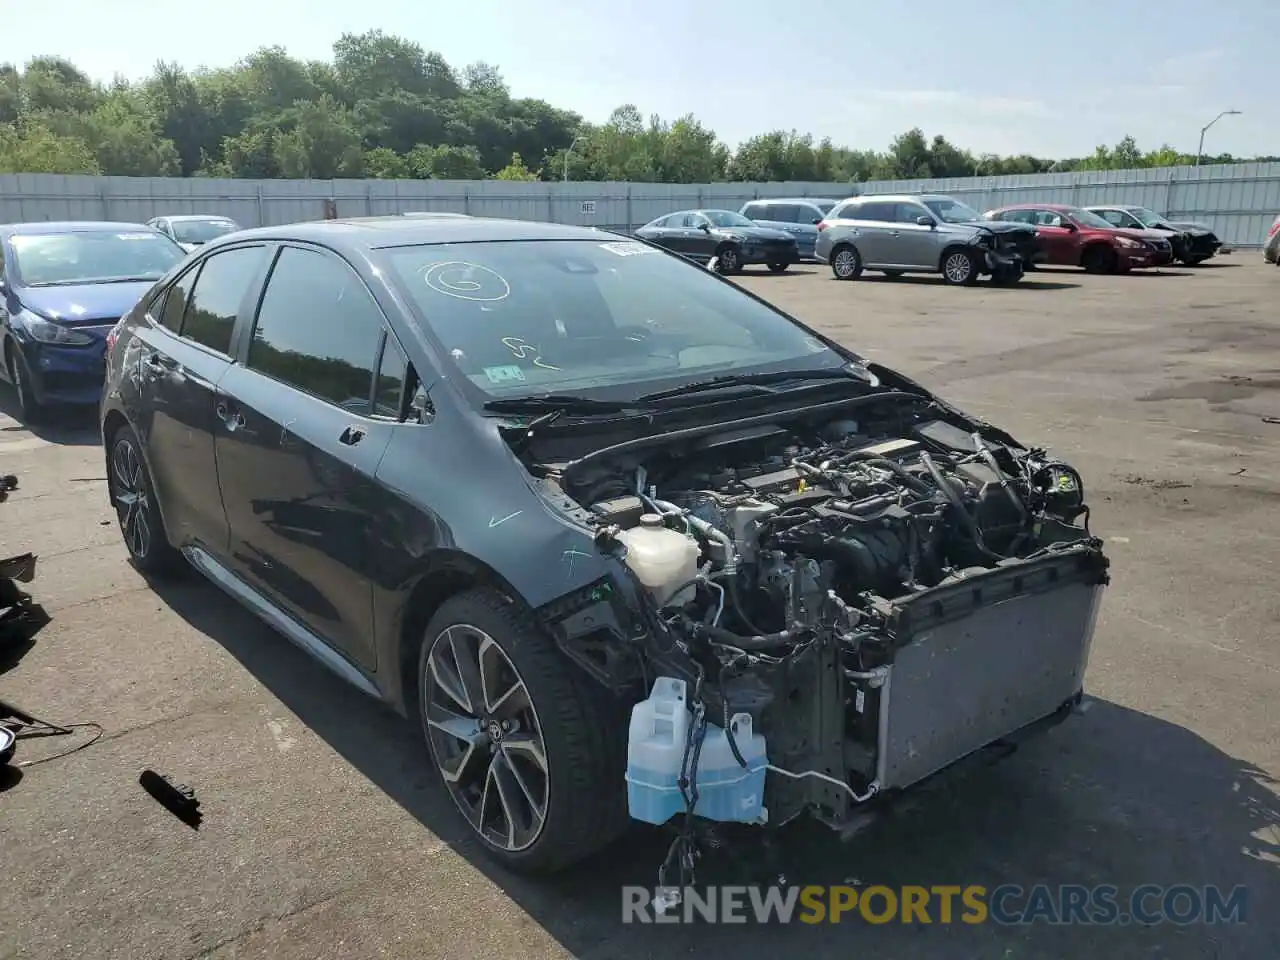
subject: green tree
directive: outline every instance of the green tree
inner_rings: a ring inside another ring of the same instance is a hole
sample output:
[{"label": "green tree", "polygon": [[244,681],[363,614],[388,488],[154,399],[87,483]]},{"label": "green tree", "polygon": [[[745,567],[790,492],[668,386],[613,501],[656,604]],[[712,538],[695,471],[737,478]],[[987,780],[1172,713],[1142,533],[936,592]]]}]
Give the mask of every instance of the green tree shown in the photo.
[{"label": "green tree", "polygon": [[495,179],[513,181],[534,181],[538,179],[537,175],[526,166],[519,153],[512,153],[509,164],[495,174]]},{"label": "green tree", "polygon": [[102,172],[93,152],[86,143],[78,138],[57,135],[43,125],[28,123],[20,127],[15,124],[0,124],[0,173],[17,172],[97,175]]},{"label": "green tree", "polygon": [[300,102],[290,111],[287,118],[292,128],[275,137],[274,157],[284,177],[322,179],[359,177],[363,175],[364,153],[359,135],[346,108],[326,95],[312,103]]},{"label": "green tree", "polygon": [[377,179],[406,179],[412,176],[410,164],[406,158],[386,147],[377,147],[365,153],[364,164],[365,175]]}]

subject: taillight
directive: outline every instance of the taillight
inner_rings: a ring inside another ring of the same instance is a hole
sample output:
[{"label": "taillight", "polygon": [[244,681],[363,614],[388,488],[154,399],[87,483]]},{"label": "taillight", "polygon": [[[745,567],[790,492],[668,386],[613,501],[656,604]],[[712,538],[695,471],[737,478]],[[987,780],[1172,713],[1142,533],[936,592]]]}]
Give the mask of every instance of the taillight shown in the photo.
[{"label": "taillight", "polygon": [[817,224],[817,231],[821,232],[828,228],[829,225],[824,219]]},{"label": "taillight", "polygon": [[105,338],[106,348],[106,352],[109,356],[112,352],[118,340],[119,333],[118,333],[120,324],[118,323],[110,331]]},{"label": "taillight", "polygon": [[1272,225],[1268,235],[1269,237],[1274,236],[1278,233],[1280,233],[1280,219],[1277,219]]}]

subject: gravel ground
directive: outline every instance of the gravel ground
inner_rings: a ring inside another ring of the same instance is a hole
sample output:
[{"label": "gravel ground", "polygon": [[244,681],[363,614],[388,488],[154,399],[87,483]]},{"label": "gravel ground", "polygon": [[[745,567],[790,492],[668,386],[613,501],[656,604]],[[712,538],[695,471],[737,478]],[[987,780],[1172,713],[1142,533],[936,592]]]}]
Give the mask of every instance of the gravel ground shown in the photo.
[{"label": "gravel ground", "polygon": [[[808,958],[1254,958],[1280,955],[1280,808],[1274,775],[1280,768],[1280,594],[1274,588],[1280,541],[1280,425],[1264,418],[1280,416],[1280,272],[1244,251],[1201,267],[1114,278],[1044,270],[1013,289],[953,289],[928,279],[834,281],[824,267],[804,266],[780,277],[750,272],[742,284],[874,359],[902,369],[962,406],[1070,459],[1084,474],[1096,532],[1108,539],[1114,569],[1087,676],[1095,708],[1010,758],[843,846],[821,831],[793,830],[786,862],[792,882],[916,884],[1243,884],[1250,889],[1245,926],[1085,926],[911,925],[623,927],[619,885],[652,882],[664,841],[644,830],[571,875],[541,884],[504,875],[482,859],[429,774],[416,736],[397,718],[347,688],[216,591],[198,580],[155,593],[130,569],[111,518],[92,413],[33,431],[0,417],[0,471],[19,474],[23,487],[3,506],[7,554],[34,548],[42,557],[33,592],[52,618],[28,649],[0,663],[0,695],[56,722],[98,722],[106,734],[87,750],[26,769],[0,786],[0,958],[493,958],[732,956],[748,960],[802,948]],[[198,833],[181,825],[139,789],[137,776],[147,766],[197,786],[206,820]],[[22,743],[18,760],[34,760],[68,745],[58,740]]]}]

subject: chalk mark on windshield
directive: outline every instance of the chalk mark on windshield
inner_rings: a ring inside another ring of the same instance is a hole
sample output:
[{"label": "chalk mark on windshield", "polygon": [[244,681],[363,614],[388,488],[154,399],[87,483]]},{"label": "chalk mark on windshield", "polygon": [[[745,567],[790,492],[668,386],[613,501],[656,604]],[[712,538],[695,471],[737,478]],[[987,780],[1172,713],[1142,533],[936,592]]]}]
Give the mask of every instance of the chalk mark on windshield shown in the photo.
[{"label": "chalk mark on windshield", "polygon": [[534,366],[553,371],[560,372],[561,368],[546,363],[540,356],[540,348],[525,341],[521,338],[515,337],[504,337],[501,341],[514,355],[516,359],[521,360],[530,359]]},{"label": "chalk mark on windshield", "polygon": [[464,261],[444,261],[428,265],[422,269],[423,280],[429,288],[444,295],[463,300],[486,303],[504,300],[511,294],[511,288],[506,279],[495,271],[480,264]]}]

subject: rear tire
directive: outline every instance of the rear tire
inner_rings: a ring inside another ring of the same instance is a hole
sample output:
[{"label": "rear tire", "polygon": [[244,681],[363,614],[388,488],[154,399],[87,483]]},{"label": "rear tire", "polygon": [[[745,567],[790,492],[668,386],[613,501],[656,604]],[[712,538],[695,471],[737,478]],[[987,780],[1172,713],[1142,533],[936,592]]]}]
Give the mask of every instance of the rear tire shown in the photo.
[{"label": "rear tire", "polygon": [[608,845],[628,828],[624,779],[628,723],[626,708],[560,654],[552,641],[514,604],[492,589],[475,589],[448,599],[431,619],[421,643],[418,661],[419,717],[431,757],[452,800],[487,854],[510,870],[528,873],[549,873],[564,869]]},{"label": "rear tire", "polygon": [[971,252],[964,250],[954,250],[949,252],[944,256],[942,264],[942,272],[945,282],[951,285],[971,285],[977,282],[979,274],[979,265],[977,259]]},{"label": "rear tire", "polygon": [[783,273],[789,268],[790,264],[783,262],[768,263],[768,269],[774,273]]},{"label": "rear tire", "polygon": [[855,247],[847,244],[842,244],[833,249],[830,259],[830,263],[834,277],[839,280],[849,281],[857,279],[861,274],[863,269],[860,255]]},{"label": "rear tire", "polygon": [[1115,251],[1108,246],[1098,244],[1086,249],[1081,260],[1081,265],[1087,273],[1100,274],[1114,274],[1118,268],[1118,259]]},{"label": "rear tire", "polygon": [[115,508],[120,529],[134,566],[147,577],[168,578],[187,571],[188,566],[181,553],[170,544],[154,493],[154,488],[142,452],[141,444],[130,426],[121,426],[107,441],[108,492],[111,504]]}]

